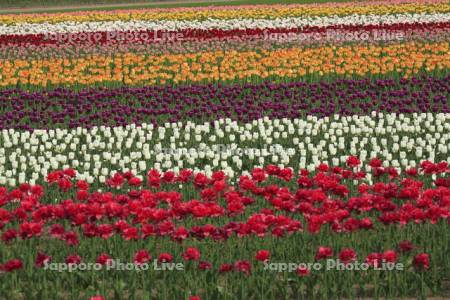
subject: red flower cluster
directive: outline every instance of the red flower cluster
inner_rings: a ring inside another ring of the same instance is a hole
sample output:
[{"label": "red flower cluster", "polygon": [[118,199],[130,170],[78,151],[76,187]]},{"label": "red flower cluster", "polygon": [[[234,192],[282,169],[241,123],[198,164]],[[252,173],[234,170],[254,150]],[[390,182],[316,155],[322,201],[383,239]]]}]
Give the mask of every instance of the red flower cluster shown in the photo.
[{"label": "red flower cluster", "polygon": [[[291,168],[281,168],[271,165],[253,170],[250,176],[241,176],[236,185],[230,185],[224,173],[220,171],[214,173],[209,177],[202,173],[195,174],[190,170],[182,170],[179,174],[150,170],[144,182],[130,172],[115,174],[105,182],[111,191],[90,191],[90,185],[83,181],[75,179],[77,173],[71,169],[49,173],[47,182],[69,196],[56,203],[46,203],[45,191],[53,189],[36,185],[23,184],[12,190],[0,187],[0,226],[2,243],[8,244],[32,238],[50,238],[61,241],[76,249],[80,239],[95,238],[109,239],[116,234],[128,241],[152,238],[169,237],[177,243],[189,239],[210,239],[222,241],[232,237],[256,236],[261,237],[269,235],[280,237],[302,231],[304,226],[309,233],[316,234],[326,226],[336,233],[343,234],[360,230],[370,230],[382,226],[429,222],[433,224],[450,218],[450,187],[438,184],[450,172],[447,163],[423,162],[415,172],[398,172],[394,169],[383,168],[380,160],[374,159],[369,163],[376,182],[369,184],[357,158],[349,156],[346,167],[333,167],[321,163],[313,173],[302,169],[296,174]],[[374,264],[382,260],[390,262],[396,261],[397,252],[392,250],[382,253],[373,253],[366,259]],[[241,260],[233,265],[223,264],[219,269],[219,273],[234,270],[249,274],[252,266]],[[187,227],[183,224],[184,219],[220,219],[222,226],[209,223]],[[190,247],[182,254],[183,260],[200,261],[200,250]],[[342,249],[337,256],[344,262],[355,260],[358,254],[352,249]],[[179,189],[179,185],[191,185],[197,199],[184,199]],[[326,247],[320,247],[314,258],[320,260],[333,256],[333,249]],[[134,260],[137,264],[147,262],[152,258],[145,249],[136,253]],[[398,244],[398,251],[404,253],[413,250],[414,246],[408,240]],[[425,256],[417,256],[413,264],[427,270],[429,263]],[[257,261],[269,261],[270,251],[261,250],[254,256]],[[4,264],[1,270],[13,270],[22,267],[17,261]],[[36,266],[42,266],[45,261],[50,261],[51,257],[40,253],[36,259]],[[163,253],[157,258],[161,262],[169,262],[173,260],[172,254]],[[67,263],[79,263],[82,259],[77,255],[67,256]],[[105,253],[98,257],[98,263],[106,264],[111,258]],[[208,262],[202,261],[198,268],[206,271],[212,267]],[[72,225],[70,229],[62,226],[66,220]],[[75,195],[74,200],[68,195]]]},{"label": "red flower cluster", "polygon": [[[333,31],[337,32],[343,36],[363,32],[374,32],[385,31],[389,33],[395,33],[402,32],[413,34],[422,31],[430,32],[429,34],[441,31],[445,32],[449,30],[450,26],[450,22],[437,22],[433,23],[401,23],[373,25],[354,25],[348,24],[344,25],[314,26],[304,26],[300,28],[268,28],[234,29],[230,30],[222,29],[184,29],[165,33],[174,38],[168,39],[164,39],[159,31],[138,31],[127,39],[120,38],[125,32],[116,32],[117,38],[112,38],[108,32],[90,32],[93,37],[95,34],[95,40],[87,38],[84,32],[71,34],[70,39],[57,36],[53,37],[42,34],[34,34],[0,35],[0,45],[9,46],[27,46],[32,45],[36,46],[61,45],[69,43],[76,45],[86,45],[90,46],[94,43],[97,45],[103,45],[163,43],[171,43],[183,41],[208,41],[212,40],[227,41],[249,41],[266,37],[275,34],[298,34],[319,36],[326,35],[327,31]],[[181,38],[175,38],[176,33]]]},{"label": "red flower cluster", "polygon": [[[224,172],[216,172],[209,178],[202,173],[194,174],[189,170],[182,170],[178,176],[171,172],[160,173],[154,169],[149,172],[145,183],[131,173],[117,173],[106,181],[106,185],[125,192],[119,194],[110,192],[90,192],[87,182],[74,180],[76,173],[71,169],[49,173],[47,180],[51,186],[55,183],[63,193],[75,193],[77,199],[67,199],[55,204],[40,202],[44,197],[44,188],[40,186],[21,185],[18,189],[9,191],[5,188],[0,188],[0,223],[3,230],[1,236],[2,242],[9,243],[19,238],[24,239],[46,235],[65,241],[69,246],[77,246],[80,236],[107,239],[118,233],[126,240],[144,239],[153,236],[169,236],[175,241],[180,242],[188,238],[224,240],[235,234],[239,237],[250,235],[264,236],[270,234],[278,237],[303,230],[303,221],[309,233],[317,233],[328,224],[332,230],[339,233],[373,229],[378,224],[397,224],[404,225],[410,222],[419,223],[427,221],[435,223],[442,219],[448,219],[450,203],[450,188],[436,184],[427,188],[415,175],[401,178],[389,170],[387,182],[381,173],[386,171],[377,160],[371,160],[372,171],[380,180],[370,185],[365,181],[366,174],[358,170],[359,161],[351,156],[347,161],[349,168],[333,167],[321,164],[313,175],[302,169],[296,177],[291,168],[281,169],[273,165],[253,170],[250,176],[241,176],[238,181],[238,188],[228,185]],[[210,224],[186,228],[179,222],[190,217],[198,219],[209,218],[230,218],[229,222],[221,226]],[[184,200],[180,192],[160,190],[162,185],[166,188],[181,184],[193,184],[200,198]],[[424,179],[432,174],[444,174],[449,171],[446,163],[433,164],[426,161],[418,171]],[[259,197],[268,205],[247,216],[244,221],[237,222],[232,219],[238,215],[245,215],[248,207],[253,206]],[[74,228],[68,231],[58,221],[69,220]],[[349,184],[358,181],[357,193],[350,193]],[[297,189],[292,190],[282,184],[297,181]],[[279,179],[278,184],[273,184],[272,178]]]}]

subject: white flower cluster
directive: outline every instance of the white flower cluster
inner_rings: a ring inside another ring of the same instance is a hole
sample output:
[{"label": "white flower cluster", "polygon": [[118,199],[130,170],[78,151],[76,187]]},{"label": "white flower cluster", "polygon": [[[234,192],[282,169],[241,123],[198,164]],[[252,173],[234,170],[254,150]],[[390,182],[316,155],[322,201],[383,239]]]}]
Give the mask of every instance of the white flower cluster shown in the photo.
[{"label": "white flower cluster", "polygon": [[405,14],[365,15],[360,15],[356,14],[343,16],[336,16],[293,17],[270,19],[219,19],[197,20],[184,20],[176,21],[170,20],[152,21],[132,20],[128,21],[78,22],[72,21],[56,23],[21,23],[12,25],[6,24],[0,24],[0,34],[39,34],[62,33],[92,32],[133,31],[149,30],[152,31],[173,31],[187,29],[201,29],[205,30],[214,29],[232,30],[233,29],[255,29],[288,28],[301,28],[305,26],[323,27],[337,25],[361,25],[405,24],[422,23],[450,22],[450,13],[403,13]]},{"label": "white flower cluster", "polygon": [[428,113],[405,115],[385,114],[373,112],[370,116],[336,116],[324,118],[310,116],[304,119],[260,119],[244,125],[229,119],[216,120],[214,124],[168,123],[154,129],[152,125],[117,127],[110,128],[102,126],[88,130],[83,128],[50,130],[20,131],[11,129],[2,131],[0,137],[0,185],[14,185],[25,182],[35,183],[42,181],[51,170],[71,167],[78,170],[80,178],[93,182],[97,178],[102,182],[116,171],[132,171],[142,177],[148,169],[153,168],[163,171],[170,169],[176,172],[184,167],[210,174],[214,170],[223,169],[229,177],[234,177],[261,165],[274,164],[285,167],[314,169],[321,161],[337,165],[346,161],[347,155],[357,155],[362,161],[377,157],[383,159],[386,166],[401,167],[415,167],[424,159],[432,161],[450,160],[448,153],[450,146],[450,114],[436,114]]}]

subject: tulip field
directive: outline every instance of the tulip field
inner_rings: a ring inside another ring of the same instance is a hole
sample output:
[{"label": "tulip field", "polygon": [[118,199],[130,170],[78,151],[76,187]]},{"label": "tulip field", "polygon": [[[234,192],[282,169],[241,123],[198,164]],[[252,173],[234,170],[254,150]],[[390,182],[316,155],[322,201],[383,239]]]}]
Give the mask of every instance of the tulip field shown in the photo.
[{"label": "tulip field", "polygon": [[450,299],[450,2],[441,0],[370,0],[366,1],[277,4],[253,4],[166,8],[142,8],[0,15],[0,299],[190,299]]}]

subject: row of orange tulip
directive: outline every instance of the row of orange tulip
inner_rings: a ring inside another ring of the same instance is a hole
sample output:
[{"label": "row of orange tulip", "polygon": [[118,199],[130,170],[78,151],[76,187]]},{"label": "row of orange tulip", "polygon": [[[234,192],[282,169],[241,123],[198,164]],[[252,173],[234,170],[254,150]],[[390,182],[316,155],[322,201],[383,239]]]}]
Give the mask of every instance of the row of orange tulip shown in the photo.
[{"label": "row of orange tulip", "polygon": [[450,59],[449,44],[445,42],[435,43],[426,43],[410,42],[390,45],[362,45],[328,46],[312,48],[294,48],[271,50],[237,51],[222,51],[179,54],[169,54],[156,56],[140,54],[124,53],[113,55],[96,55],[84,57],[30,60],[25,59],[7,60],[0,60],[0,86],[25,85],[41,86],[82,84],[87,85],[109,82],[120,82],[131,85],[152,84],[229,81],[256,78],[284,77],[291,78],[329,74],[344,75],[377,75],[395,72],[407,77],[422,70],[428,71],[441,70],[450,68]]}]

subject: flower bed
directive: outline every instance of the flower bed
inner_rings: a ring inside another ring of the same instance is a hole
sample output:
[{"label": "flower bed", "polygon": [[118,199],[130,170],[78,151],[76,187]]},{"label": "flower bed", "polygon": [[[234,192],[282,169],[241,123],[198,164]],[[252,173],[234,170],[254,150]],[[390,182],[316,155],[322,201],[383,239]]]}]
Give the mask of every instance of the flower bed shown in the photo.
[{"label": "flower bed", "polygon": [[449,296],[450,157],[449,52],[450,6],[446,1],[405,1],[401,0],[303,5],[248,5],[205,8],[154,9],[7,15],[0,15],[0,299],[314,299]]}]

